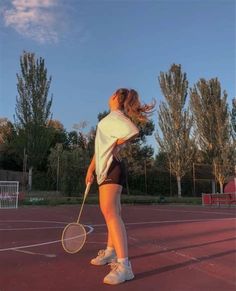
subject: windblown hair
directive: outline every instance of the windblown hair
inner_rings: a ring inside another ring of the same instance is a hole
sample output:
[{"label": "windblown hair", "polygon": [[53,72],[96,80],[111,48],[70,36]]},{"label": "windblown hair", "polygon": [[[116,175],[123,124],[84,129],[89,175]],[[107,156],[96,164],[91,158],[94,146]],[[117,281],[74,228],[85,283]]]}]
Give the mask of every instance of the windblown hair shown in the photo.
[{"label": "windblown hair", "polygon": [[138,94],[136,90],[132,89],[120,88],[115,93],[116,96],[118,96],[118,101],[122,110],[124,111],[125,115],[127,115],[131,120],[136,121],[143,123],[147,123],[150,115],[153,113],[156,102],[154,101],[150,104],[141,104],[141,102]]}]

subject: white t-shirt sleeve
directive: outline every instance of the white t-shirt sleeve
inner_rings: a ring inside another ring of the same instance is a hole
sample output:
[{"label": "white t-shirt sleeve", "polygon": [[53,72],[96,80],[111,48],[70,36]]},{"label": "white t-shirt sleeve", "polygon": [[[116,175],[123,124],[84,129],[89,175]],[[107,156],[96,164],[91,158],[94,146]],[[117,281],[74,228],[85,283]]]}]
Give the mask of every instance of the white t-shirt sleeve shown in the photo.
[{"label": "white t-shirt sleeve", "polygon": [[128,120],[123,120],[115,123],[114,126],[112,130],[112,136],[118,139],[128,140],[129,139],[134,136],[138,134],[139,132],[138,128],[129,120],[127,119]]}]

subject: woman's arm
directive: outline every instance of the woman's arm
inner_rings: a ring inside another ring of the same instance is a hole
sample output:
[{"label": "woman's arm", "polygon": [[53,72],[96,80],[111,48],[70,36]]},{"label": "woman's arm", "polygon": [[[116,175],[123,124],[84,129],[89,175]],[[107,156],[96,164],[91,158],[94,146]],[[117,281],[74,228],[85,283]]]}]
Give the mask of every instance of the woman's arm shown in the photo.
[{"label": "woman's arm", "polygon": [[116,143],[118,145],[124,144],[125,143],[135,138],[140,134],[138,132],[137,134],[128,139],[124,140],[125,139],[118,139]]},{"label": "woman's arm", "polygon": [[85,181],[86,185],[90,182],[91,183],[93,183],[94,177],[93,172],[94,174],[95,168],[95,154],[94,154],[89,166],[87,172]]}]

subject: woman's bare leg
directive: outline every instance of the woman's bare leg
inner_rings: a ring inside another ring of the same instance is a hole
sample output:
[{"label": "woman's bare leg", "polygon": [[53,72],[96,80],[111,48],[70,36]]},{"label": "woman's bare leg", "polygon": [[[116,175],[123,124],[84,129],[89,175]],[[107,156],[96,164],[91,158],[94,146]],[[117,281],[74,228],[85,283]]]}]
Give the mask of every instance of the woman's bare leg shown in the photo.
[{"label": "woman's bare leg", "polygon": [[115,184],[105,184],[99,187],[99,193],[100,207],[105,219],[108,229],[108,240],[109,246],[114,247],[118,258],[128,258],[127,236],[125,227],[120,215],[121,210],[120,201],[120,197],[122,189],[122,186]]},{"label": "woman's bare leg", "polygon": [[114,247],[111,236],[109,230],[108,231],[108,236],[107,243],[107,247],[114,248]]},{"label": "woman's bare leg", "polygon": [[[111,235],[109,229],[108,231],[108,236],[107,243],[107,247],[110,247],[115,249],[114,245],[113,244]],[[119,214],[121,217],[121,204],[119,199]]]}]

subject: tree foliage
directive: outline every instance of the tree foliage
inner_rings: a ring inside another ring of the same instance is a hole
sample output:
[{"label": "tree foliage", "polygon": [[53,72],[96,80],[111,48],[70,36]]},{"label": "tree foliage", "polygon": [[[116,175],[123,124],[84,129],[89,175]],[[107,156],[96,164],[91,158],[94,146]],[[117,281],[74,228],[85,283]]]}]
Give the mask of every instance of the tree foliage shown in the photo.
[{"label": "tree foliage", "polygon": [[232,126],[235,134],[236,136],[236,99],[235,97],[232,101]]},{"label": "tree foliage", "polygon": [[53,120],[51,119],[48,124],[48,126],[51,130],[52,134],[52,139],[50,147],[53,147],[57,145],[55,144],[63,144],[65,147],[68,143],[68,138],[67,133],[62,123],[58,120]]},{"label": "tree foliage", "polygon": [[12,123],[6,118],[0,118],[0,145],[2,145],[10,142],[11,139],[13,135],[14,128]]},{"label": "tree foliage", "polygon": [[222,95],[221,85],[217,78],[213,78],[208,81],[204,79],[200,79],[191,91],[191,106],[194,117],[195,127],[195,131],[197,139],[197,144],[204,154],[207,162],[214,165],[214,172],[221,188],[221,193],[223,190],[223,185],[228,177],[232,175],[235,155],[235,149],[233,145],[232,132],[230,121],[230,116],[227,103],[227,94],[224,90]]},{"label": "tree foliage", "polygon": [[158,122],[161,133],[156,132],[156,138],[161,151],[167,154],[168,160],[168,166],[172,173],[174,173],[177,179],[178,185],[178,196],[181,197],[181,179],[191,167],[194,154],[194,143],[191,137],[191,132],[193,121],[188,107],[186,107],[186,102],[188,91],[188,83],[186,73],[182,73],[180,65],[173,64],[167,73],[160,72],[159,82],[165,101],[160,103],[158,113]]},{"label": "tree foliage", "polygon": [[28,158],[28,166],[38,168],[45,159],[49,150],[53,137],[53,133],[51,129],[48,125],[51,118],[51,114],[52,96],[48,101],[48,95],[51,82],[51,77],[47,78],[47,70],[45,66],[45,62],[43,58],[36,59],[34,53],[24,52],[20,58],[20,72],[17,76],[17,87],[18,95],[16,99],[16,107],[15,126],[17,134],[15,141],[15,147],[20,157],[23,159],[24,150],[25,148]]},{"label": "tree foliage", "polygon": [[[85,121],[74,125],[74,130],[67,134],[67,143],[58,143],[55,147],[51,148],[50,154],[48,158],[49,168],[49,173],[54,183],[54,187],[64,192],[65,194],[70,195],[77,193],[81,193],[84,189],[85,179],[85,175],[89,164],[93,154],[94,154],[94,145],[95,131],[93,127],[87,132],[82,130],[88,125],[85,126]],[[84,124],[81,128],[80,124]]]},{"label": "tree foliage", "polygon": [[21,164],[16,154],[15,150],[13,146],[13,142],[15,135],[15,131],[14,126],[11,122],[11,121],[6,118],[0,118],[0,169],[6,169],[4,168],[11,170],[20,169],[21,171]]},{"label": "tree foliage", "polygon": [[58,190],[59,190],[70,196],[73,194],[80,192],[84,189],[84,185],[85,181],[84,182],[85,171],[83,155],[83,150],[78,147],[72,150],[64,149],[61,143],[52,148],[50,154],[48,158],[49,166],[49,174],[54,182],[55,188],[58,180]]}]

